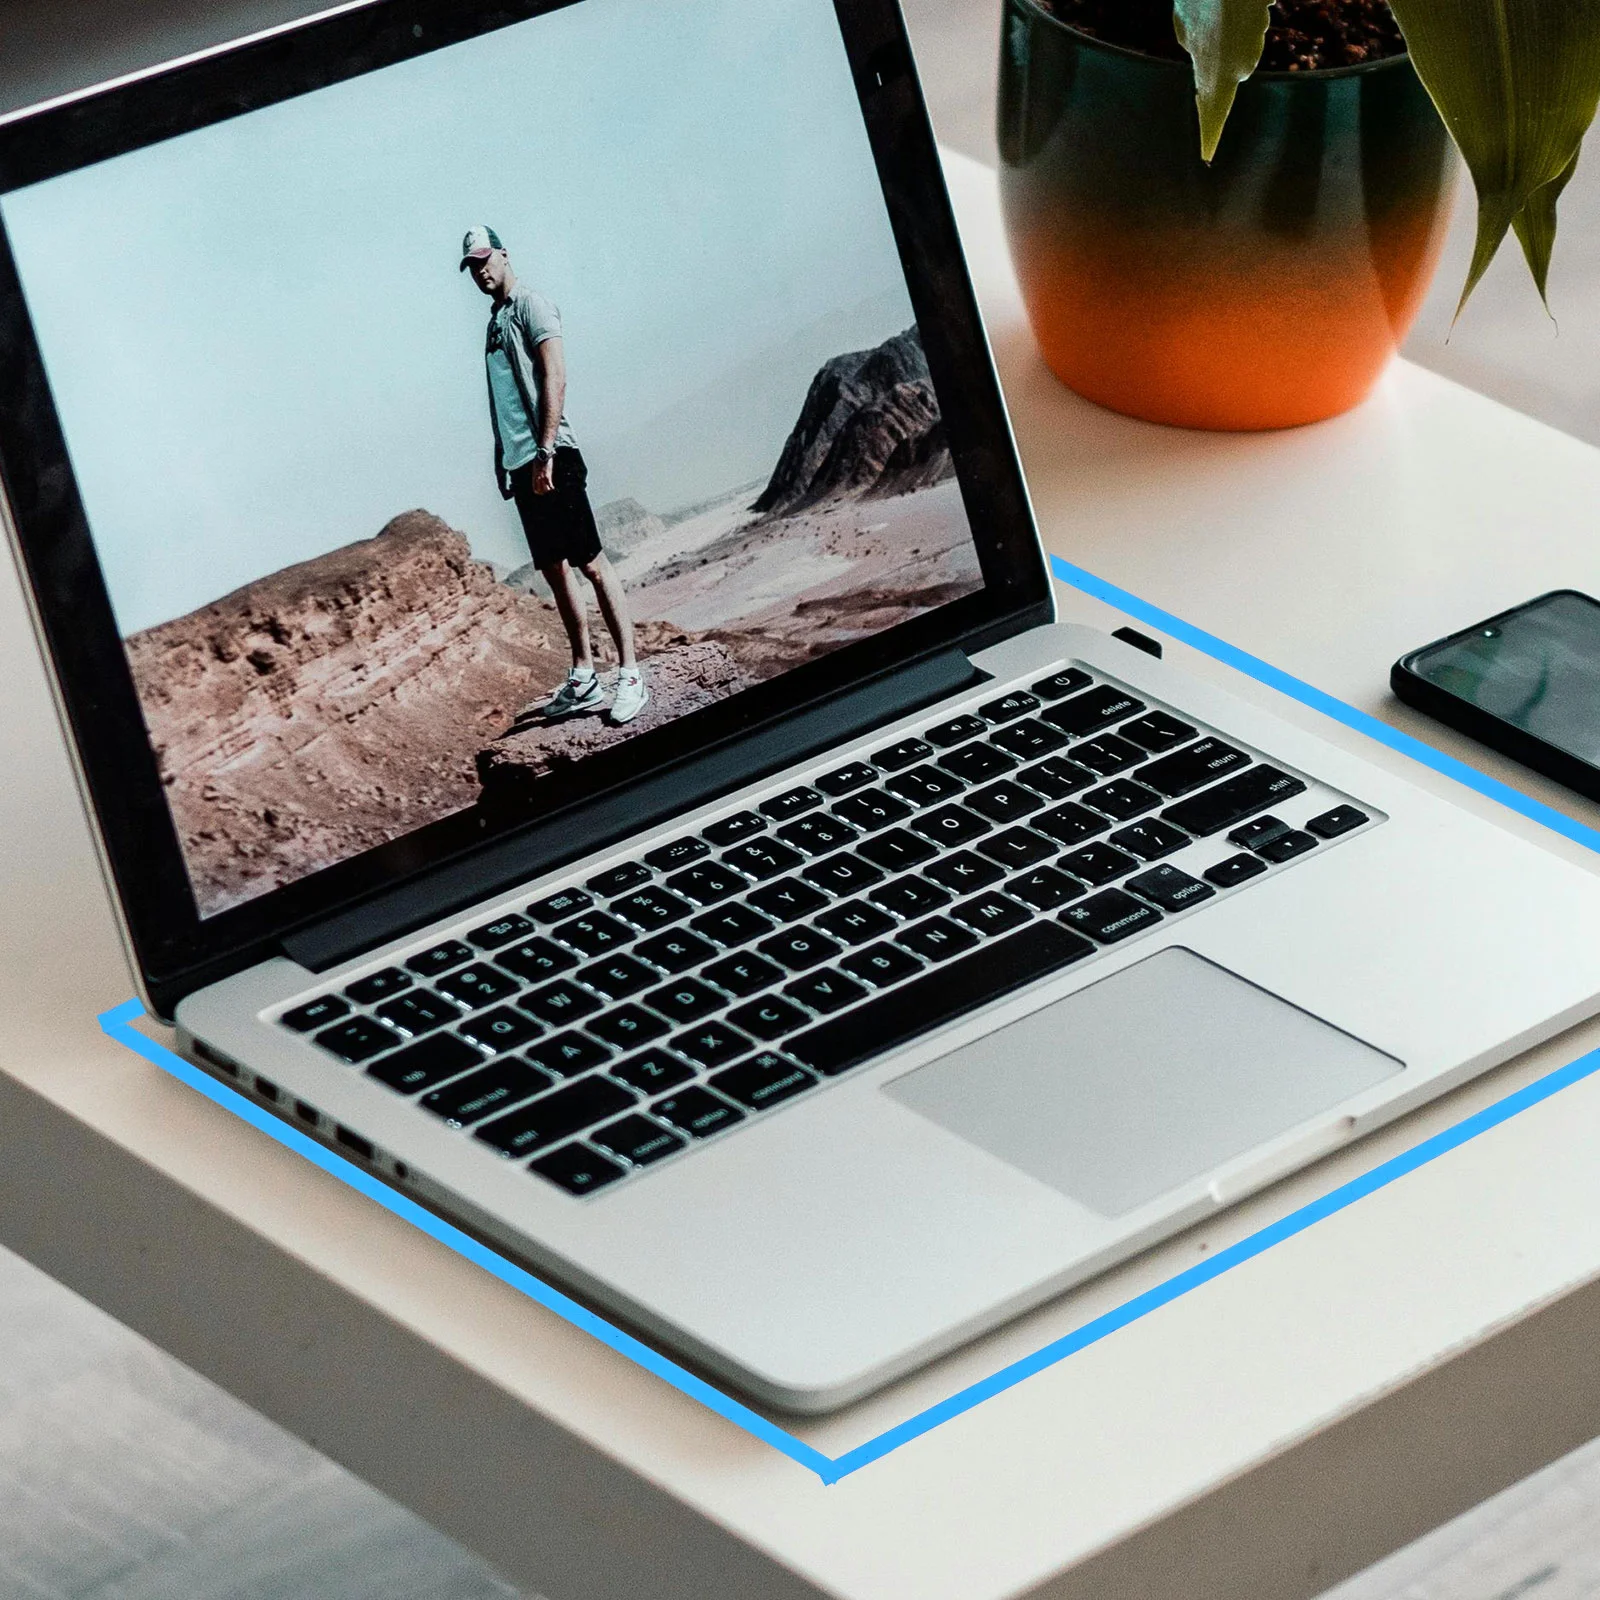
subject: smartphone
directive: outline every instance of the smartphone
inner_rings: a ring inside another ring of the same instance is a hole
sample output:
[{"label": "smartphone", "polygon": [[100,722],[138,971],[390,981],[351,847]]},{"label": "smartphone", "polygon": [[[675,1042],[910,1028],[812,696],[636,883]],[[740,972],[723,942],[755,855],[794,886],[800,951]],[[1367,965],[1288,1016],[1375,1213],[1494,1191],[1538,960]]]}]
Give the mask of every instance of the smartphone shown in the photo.
[{"label": "smartphone", "polygon": [[1571,589],[1548,593],[1472,627],[1404,655],[1391,669],[1391,686],[1401,700],[1589,798],[1600,801],[1600,601]]}]

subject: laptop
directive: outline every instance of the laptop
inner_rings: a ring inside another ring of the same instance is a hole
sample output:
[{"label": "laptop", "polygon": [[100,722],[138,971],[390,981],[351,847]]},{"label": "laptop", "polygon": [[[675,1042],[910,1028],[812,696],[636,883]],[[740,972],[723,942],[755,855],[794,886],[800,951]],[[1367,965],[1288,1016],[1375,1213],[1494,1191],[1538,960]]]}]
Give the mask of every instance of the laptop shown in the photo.
[{"label": "laptop", "polygon": [[1154,643],[1061,624],[894,0],[372,0],[0,121],[0,455],[7,519],[143,1000],[203,1068],[405,1193],[741,1394],[789,1412],[823,1412],[869,1392],[1600,1009],[1600,884],[1594,876],[1160,659]]}]

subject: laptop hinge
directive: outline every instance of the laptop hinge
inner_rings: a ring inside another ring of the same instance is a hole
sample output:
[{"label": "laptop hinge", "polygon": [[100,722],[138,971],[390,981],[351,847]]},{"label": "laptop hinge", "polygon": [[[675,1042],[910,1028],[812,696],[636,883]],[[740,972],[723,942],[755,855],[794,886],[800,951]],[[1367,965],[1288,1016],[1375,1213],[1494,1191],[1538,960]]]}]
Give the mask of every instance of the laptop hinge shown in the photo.
[{"label": "laptop hinge", "polygon": [[313,972],[325,971],[385,943],[709,801],[989,679],[960,649],[950,649],[747,733],[659,773],[551,815],[514,836],[289,935],[280,942],[284,955]]}]

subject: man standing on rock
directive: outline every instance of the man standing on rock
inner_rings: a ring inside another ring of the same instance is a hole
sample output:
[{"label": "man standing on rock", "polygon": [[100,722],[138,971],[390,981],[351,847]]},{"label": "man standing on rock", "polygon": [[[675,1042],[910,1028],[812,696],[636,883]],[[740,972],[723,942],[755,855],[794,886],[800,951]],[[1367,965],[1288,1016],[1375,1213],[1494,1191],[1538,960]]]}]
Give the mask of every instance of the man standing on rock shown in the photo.
[{"label": "man standing on rock", "polygon": [[552,720],[599,709],[606,697],[594,668],[586,607],[574,569],[592,585],[617,651],[619,667],[609,713],[612,724],[625,724],[637,717],[650,698],[635,654],[634,633],[625,591],[602,547],[586,488],[587,469],[564,412],[566,374],[560,313],[550,300],[518,280],[498,235],[482,224],[466,232],[460,265],[492,303],[486,341],[487,378],[498,482],[502,496],[516,503],[534,564],[550,584],[572,650],[573,666],[564,685],[537,709]]}]

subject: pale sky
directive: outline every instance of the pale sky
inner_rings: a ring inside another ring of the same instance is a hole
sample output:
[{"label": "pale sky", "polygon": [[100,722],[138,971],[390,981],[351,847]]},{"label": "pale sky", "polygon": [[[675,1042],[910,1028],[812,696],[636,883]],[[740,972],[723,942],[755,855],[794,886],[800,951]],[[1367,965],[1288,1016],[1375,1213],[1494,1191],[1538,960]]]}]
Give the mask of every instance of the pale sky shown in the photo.
[{"label": "pale sky", "polygon": [[[821,358],[888,338],[914,321],[830,0],[584,0],[507,30],[5,196],[1,203],[119,624],[127,634],[184,613],[264,574],[376,533],[397,512],[424,506],[469,535],[476,555],[514,568],[528,559],[516,515],[496,493],[482,354],[487,302],[457,268],[462,232],[482,220],[498,230],[520,275],[558,303],[565,321],[570,420],[589,461],[595,504],[630,494],[662,512],[770,471]],[[741,386],[736,403],[704,404],[724,378]]]}]

